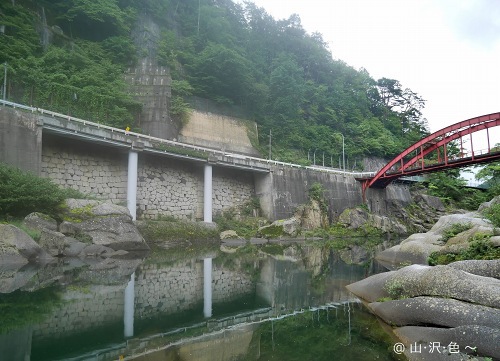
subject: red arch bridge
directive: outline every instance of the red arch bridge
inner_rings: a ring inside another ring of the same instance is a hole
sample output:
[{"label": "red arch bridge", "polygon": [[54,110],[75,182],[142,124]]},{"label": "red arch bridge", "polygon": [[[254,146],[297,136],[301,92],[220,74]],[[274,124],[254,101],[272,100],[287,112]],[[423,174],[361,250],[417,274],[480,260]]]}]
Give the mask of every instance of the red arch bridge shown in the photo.
[{"label": "red arch bridge", "polygon": [[[495,143],[491,141],[489,129],[500,125],[500,113],[494,113],[465,120],[446,127],[422,139],[406,149],[387,164],[371,178],[356,178],[362,182],[363,199],[368,188],[384,188],[393,181],[401,177],[413,176],[419,174],[434,172],[452,168],[464,167],[477,164],[495,161],[500,159],[500,147],[495,147]],[[475,149],[472,134],[481,131],[486,134],[487,148],[483,149]],[[449,153],[448,145],[452,142],[460,144],[459,153]],[[465,151],[463,145],[468,138],[470,145],[470,151]]]}]

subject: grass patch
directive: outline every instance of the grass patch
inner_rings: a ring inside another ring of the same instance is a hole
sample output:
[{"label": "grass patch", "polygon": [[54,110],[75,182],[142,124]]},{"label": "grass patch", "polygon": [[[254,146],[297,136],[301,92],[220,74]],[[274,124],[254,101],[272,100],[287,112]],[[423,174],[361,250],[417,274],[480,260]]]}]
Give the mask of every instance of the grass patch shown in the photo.
[{"label": "grass patch", "polygon": [[219,238],[219,232],[218,230],[199,223],[181,220],[173,221],[158,221],[148,220],[138,224],[138,228],[148,244],[152,244],[160,242],[173,241],[183,241],[212,240]]},{"label": "grass patch", "polygon": [[457,223],[453,224],[444,230],[443,233],[442,238],[441,236],[440,241],[445,242],[457,235],[472,228],[472,224],[468,223],[463,224],[461,223]]},{"label": "grass patch", "polygon": [[467,260],[489,260],[500,259],[500,247],[495,247],[491,241],[489,235],[477,234],[469,241],[469,246],[458,253],[443,253],[439,251],[433,253],[429,256],[428,261],[429,265],[445,265],[456,261]]},{"label": "grass patch", "polygon": [[25,225],[24,224],[22,219],[11,219],[7,221],[0,221],[0,223],[5,224],[10,224],[20,229],[26,233],[34,240],[38,242],[41,236],[41,232],[30,228]]},{"label": "grass patch", "polygon": [[253,217],[242,217],[236,220],[234,214],[226,212],[225,214],[214,216],[214,221],[217,225],[219,233],[220,232],[228,230],[233,230],[241,237],[248,239],[252,238],[257,236],[257,232],[260,225],[266,222],[265,218]]}]

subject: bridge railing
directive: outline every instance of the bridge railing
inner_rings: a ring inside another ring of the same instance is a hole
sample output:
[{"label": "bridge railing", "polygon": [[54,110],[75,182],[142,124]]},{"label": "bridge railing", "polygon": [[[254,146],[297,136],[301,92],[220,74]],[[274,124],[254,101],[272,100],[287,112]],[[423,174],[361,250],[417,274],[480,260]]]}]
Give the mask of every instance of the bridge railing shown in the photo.
[{"label": "bridge railing", "polygon": [[311,166],[304,166],[292,163],[284,162],[245,155],[227,152],[218,150],[175,141],[151,136],[122,129],[90,121],[40,108],[28,106],[4,100],[0,100],[0,104],[13,108],[17,108],[36,113],[81,124],[85,126],[93,127],[99,129],[103,129],[126,136],[131,136],[137,139],[147,140],[151,142],[159,142],[164,144],[211,154],[235,160],[245,160],[263,163],[270,165],[281,166],[295,168],[303,168],[323,172],[350,175],[361,178],[374,176],[376,172],[351,172],[340,169]]}]

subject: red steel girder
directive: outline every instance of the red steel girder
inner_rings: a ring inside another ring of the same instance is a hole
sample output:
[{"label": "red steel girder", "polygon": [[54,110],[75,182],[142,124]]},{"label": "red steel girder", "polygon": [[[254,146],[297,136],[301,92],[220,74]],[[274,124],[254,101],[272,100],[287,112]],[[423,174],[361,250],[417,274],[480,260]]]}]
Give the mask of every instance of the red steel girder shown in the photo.
[{"label": "red steel girder", "polygon": [[[416,162],[427,154],[439,148],[438,143],[441,146],[445,145],[451,141],[459,138],[465,135],[474,133],[481,130],[500,125],[500,113],[491,113],[493,114],[484,115],[459,122],[444,128],[422,139],[406,149],[383,167],[373,178],[363,180],[363,195],[366,189],[383,180],[388,178],[390,169],[400,162],[400,172],[396,172],[395,177],[389,177],[391,178],[384,187],[394,179],[408,174],[405,169]],[[415,156],[410,160],[411,164],[405,167],[404,157],[418,149],[420,150],[420,154]],[[418,171],[421,173],[425,172],[425,168]],[[427,144],[428,146],[424,148]]]},{"label": "red steel girder", "polygon": [[437,142],[433,142],[431,146],[424,149],[422,153],[416,156],[404,163],[404,167],[397,170],[399,172],[403,172],[416,162],[424,157],[429,154],[452,141],[462,137],[469,134],[482,130],[497,126],[500,126],[500,118],[495,120],[487,123],[483,123],[475,126],[458,131],[449,135]]}]

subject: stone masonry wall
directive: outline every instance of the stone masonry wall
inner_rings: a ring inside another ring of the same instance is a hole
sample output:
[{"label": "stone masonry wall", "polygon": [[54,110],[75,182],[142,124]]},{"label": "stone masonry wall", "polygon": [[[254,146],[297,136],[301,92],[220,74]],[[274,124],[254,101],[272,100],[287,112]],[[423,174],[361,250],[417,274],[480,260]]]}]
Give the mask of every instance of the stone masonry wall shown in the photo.
[{"label": "stone masonry wall", "polygon": [[[153,317],[159,314],[168,314],[191,309],[203,303],[203,261],[190,260],[173,265],[159,268],[155,265],[142,265],[136,275],[135,289],[136,301],[135,314],[137,318],[144,318]],[[247,274],[226,269],[213,265],[212,272],[212,302],[226,302],[255,291],[255,284]]]},{"label": "stone masonry wall", "polygon": [[[41,175],[51,179],[57,184],[63,187],[76,189],[85,194],[119,203],[126,203],[128,155],[113,148],[87,143],[44,136],[42,155]],[[181,219],[199,220],[203,218],[203,165],[168,158],[139,153],[138,168],[138,185],[137,194],[138,218],[156,219],[160,216],[170,216]],[[213,214],[243,204],[253,197],[255,193],[252,173],[213,167]]]},{"label": "stone masonry wall", "polygon": [[255,194],[254,178],[252,173],[227,169],[216,168],[213,172],[213,210],[214,214],[221,212],[235,206],[241,206],[250,200]]},{"label": "stone masonry wall", "polygon": [[64,306],[56,309],[52,314],[47,315],[44,321],[38,324],[33,326],[33,337],[39,339],[50,338],[67,337],[73,334],[100,327],[117,322],[123,321],[124,313],[124,286],[97,286],[93,288],[89,292],[67,291],[64,296],[65,302]]},{"label": "stone masonry wall", "polygon": [[202,217],[203,211],[203,196],[199,197],[199,191],[203,189],[203,169],[186,162],[181,162],[162,157],[145,157],[139,153],[137,203],[139,208],[138,217],[143,218],[157,219],[159,215],[195,220]]},{"label": "stone masonry wall", "polygon": [[[197,306],[203,304],[203,260],[190,259],[168,266],[160,266],[156,264],[143,264],[136,271],[134,290],[135,295],[134,318],[141,319],[193,309]],[[81,291],[75,290],[66,290],[63,297],[66,303],[50,314],[40,323],[33,326],[33,337],[39,339],[64,337],[112,324],[123,322],[124,314],[124,298],[126,284],[114,286],[93,286],[88,290]],[[212,270],[212,303],[227,302],[255,291],[255,283],[249,275],[235,270],[229,270],[214,264]]]},{"label": "stone masonry wall", "polygon": [[41,176],[52,179],[57,184],[63,187],[76,189],[83,193],[105,199],[110,199],[115,202],[126,202],[127,180],[127,153],[110,152],[107,148],[89,143],[62,141],[60,137],[56,141],[45,135],[42,147],[42,159]]}]

